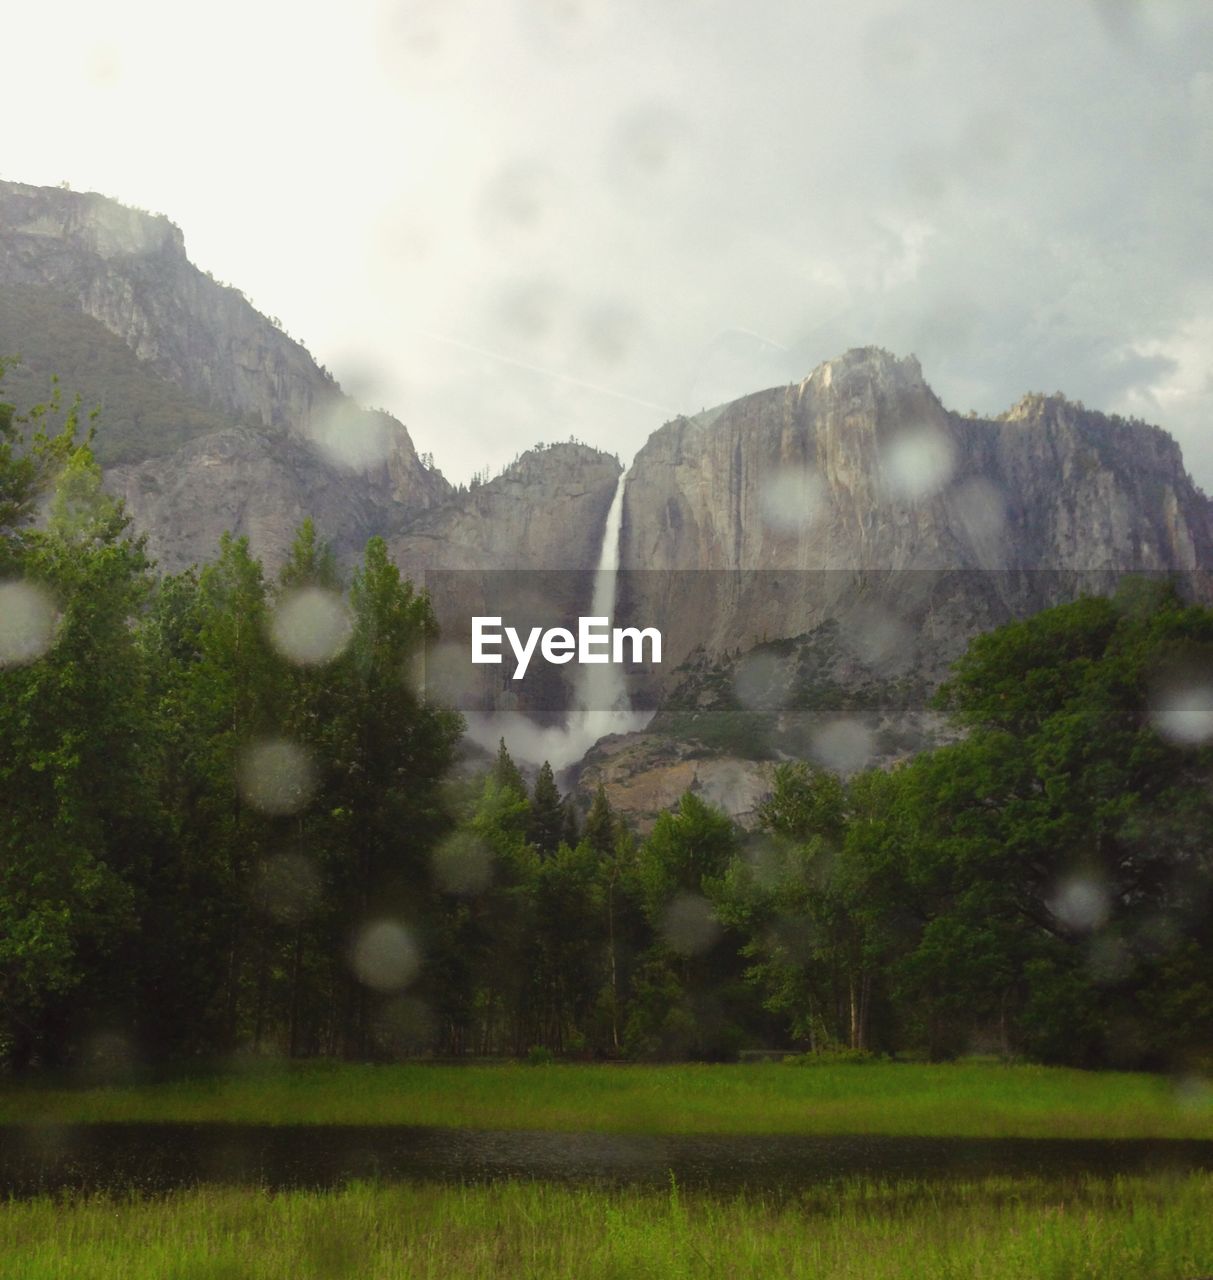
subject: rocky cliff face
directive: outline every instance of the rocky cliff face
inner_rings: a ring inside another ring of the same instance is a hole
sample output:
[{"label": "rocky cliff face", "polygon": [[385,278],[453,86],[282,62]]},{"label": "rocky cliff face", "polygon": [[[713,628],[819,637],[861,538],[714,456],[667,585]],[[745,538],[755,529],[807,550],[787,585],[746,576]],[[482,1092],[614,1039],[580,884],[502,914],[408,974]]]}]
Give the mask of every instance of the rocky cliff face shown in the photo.
[{"label": "rocky cliff face", "polygon": [[[68,301],[123,342],[146,372],[179,387],[191,401],[227,418],[231,429],[203,446],[197,439],[175,452],[119,469],[109,482],[127,496],[136,527],[151,534],[167,571],[212,555],[223,529],[250,535],[255,550],[270,561],[288,541],[296,512],[324,506],[333,519],[321,528],[344,552],[355,552],[368,529],[381,533],[448,497],[452,489],[438,472],[421,464],[405,427],[386,415],[364,411],[349,400],[303,348],[257,312],[237,290],[218,284],[188,261],[181,231],[166,219],[131,209],[98,195],[0,182],[0,286],[43,290]],[[209,518],[205,506],[221,475],[225,485],[224,499]],[[185,499],[181,522],[166,493]],[[73,387],[72,368],[57,370],[66,386]]]},{"label": "rocky cliff face", "polygon": [[[945,409],[927,385],[917,362],[867,347],[825,363],[799,384],[761,392],[695,418],[680,418],[658,429],[638,455],[625,488],[621,565],[636,572],[628,581],[629,607],[637,617],[660,615],[669,627],[670,657],[675,663],[697,646],[717,654],[811,631],[829,618],[849,617],[861,629],[879,614],[904,629],[904,640],[938,663],[953,655],[973,631],[1085,590],[1107,589],[1123,572],[1213,569],[1213,508],[1187,476],[1177,444],[1160,429],[1107,417],[1056,397],[1030,396],[997,420],[967,419]],[[743,571],[704,576],[704,569]]]},{"label": "rocky cliff face", "polygon": [[389,543],[395,560],[408,573],[429,569],[464,570],[501,570],[530,569],[587,571],[597,568],[606,517],[623,467],[616,458],[584,445],[568,442],[528,451],[494,480],[459,493],[413,520]]}]

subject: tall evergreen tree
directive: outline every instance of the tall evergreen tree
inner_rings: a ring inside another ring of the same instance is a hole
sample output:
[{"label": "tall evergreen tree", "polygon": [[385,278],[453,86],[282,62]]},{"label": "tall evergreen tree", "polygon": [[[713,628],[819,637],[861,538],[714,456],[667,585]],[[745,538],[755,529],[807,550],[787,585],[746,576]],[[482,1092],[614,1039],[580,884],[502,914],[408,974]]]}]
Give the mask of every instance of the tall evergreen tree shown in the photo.
[{"label": "tall evergreen tree", "polygon": [[565,821],[565,813],[550,762],[544,761],[537,776],[531,801],[530,829],[529,834],[531,841],[542,855],[549,856],[554,854],[561,842]]}]

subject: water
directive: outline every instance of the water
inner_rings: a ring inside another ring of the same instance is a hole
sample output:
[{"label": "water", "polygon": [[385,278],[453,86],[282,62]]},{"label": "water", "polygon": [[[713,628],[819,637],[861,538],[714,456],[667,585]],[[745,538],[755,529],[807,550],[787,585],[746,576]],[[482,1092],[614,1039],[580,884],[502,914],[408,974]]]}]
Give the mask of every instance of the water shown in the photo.
[{"label": "water", "polygon": [[[499,737],[504,736],[511,753],[532,765],[548,760],[557,772],[580,761],[594,744],[606,735],[632,733],[645,728],[653,713],[632,710],[622,669],[613,663],[589,664],[577,668],[573,705],[562,727],[540,727],[518,712],[466,717],[469,736],[490,751],[495,749]],[[592,595],[590,616],[606,618],[613,627],[616,603],[624,492],[629,471],[620,475],[607,516]]]},{"label": "water", "polygon": [[[585,665],[581,670],[569,730],[580,729],[589,740],[579,756],[594,742],[608,734],[633,732],[643,728],[650,718],[650,714],[632,711],[622,668],[612,663]],[[607,618],[609,626],[613,626],[617,597],[619,560],[624,493],[629,470],[620,476],[604,528],[604,536],[596,573],[590,616]]]},{"label": "water", "polygon": [[525,1179],[577,1184],[668,1186],[671,1171],[681,1186],[723,1192],[754,1190],[784,1196],[847,1178],[893,1181],[970,1180],[987,1176],[1040,1177],[1064,1181],[1081,1177],[1213,1169],[1213,1141],[922,1138],[878,1136],[797,1137],[783,1136],[657,1136],[590,1133],[495,1132],[392,1126],[137,1123],[71,1126],[0,1126],[0,1198],[58,1191],[162,1191],[215,1183],[273,1188],[332,1188],[354,1179],[419,1180],[459,1183]]}]

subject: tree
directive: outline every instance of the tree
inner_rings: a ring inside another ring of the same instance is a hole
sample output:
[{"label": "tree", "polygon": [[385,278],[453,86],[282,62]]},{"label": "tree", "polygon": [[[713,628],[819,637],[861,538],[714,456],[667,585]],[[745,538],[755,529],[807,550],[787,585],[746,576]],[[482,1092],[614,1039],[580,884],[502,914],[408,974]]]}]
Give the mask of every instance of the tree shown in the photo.
[{"label": "tree", "polygon": [[505,740],[501,738],[492,771],[493,782],[500,788],[509,788],[524,800],[528,799],[528,790],[522,774],[506,747]]},{"label": "tree", "polygon": [[552,856],[560,845],[565,824],[565,812],[550,762],[544,761],[537,776],[531,801],[530,828],[530,839],[543,856]]},{"label": "tree", "polygon": [[[24,533],[16,546],[16,559],[26,582],[54,599],[58,616],[52,643],[42,655],[22,665],[0,668],[0,1008],[0,1051],[19,1064],[31,1059],[62,1060],[83,1030],[78,1014],[122,999],[127,989],[121,970],[104,963],[134,931],[140,881],[146,869],[155,818],[148,805],[150,763],[143,737],[143,684],[131,621],[145,598],[147,561],[140,541],[130,537],[123,507],[101,491],[100,474],[85,444],[70,451],[57,481],[45,530]],[[10,518],[19,520],[36,472],[18,467],[18,479],[6,487]],[[94,1000],[75,1000],[87,984]]]}]

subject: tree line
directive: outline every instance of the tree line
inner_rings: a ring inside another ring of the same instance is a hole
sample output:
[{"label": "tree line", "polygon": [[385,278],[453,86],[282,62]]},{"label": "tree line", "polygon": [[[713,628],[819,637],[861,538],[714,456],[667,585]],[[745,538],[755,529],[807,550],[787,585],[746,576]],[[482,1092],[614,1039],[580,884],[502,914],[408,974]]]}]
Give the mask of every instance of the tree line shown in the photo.
[{"label": "tree line", "polygon": [[1084,598],[975,639],[937,699],[964,736],[895,768],[844,779],[799,761],[779,765],[756,831],[746,832],[692,791],[642,835],[614,814],[601,787],[584,813],[562,794],[548,764],[529,782],[502,744],[491,762],[466,755],[459,716],[425,700],[416,670],[436,624],[429,606],[372,538],[348,583],[309,521],[272,581],[241,538],[225,537],[209,565],[158,579],[120,504],[104,492],[75,408],[49,407],[22,424],[0,408],[0,1060],[10,1068],[85,1064],[107,1054],[143,1063],[244,1052],[355,1058],[486,1054],[725,1059],[754,1046],[845,1053],[921,1052],[940,1059],[975,1049],[1080,1065],[1165,1066],[1213,1051],[1213,684],[1213,614],[1158,582],[1128,582],[1114,599]]}]

